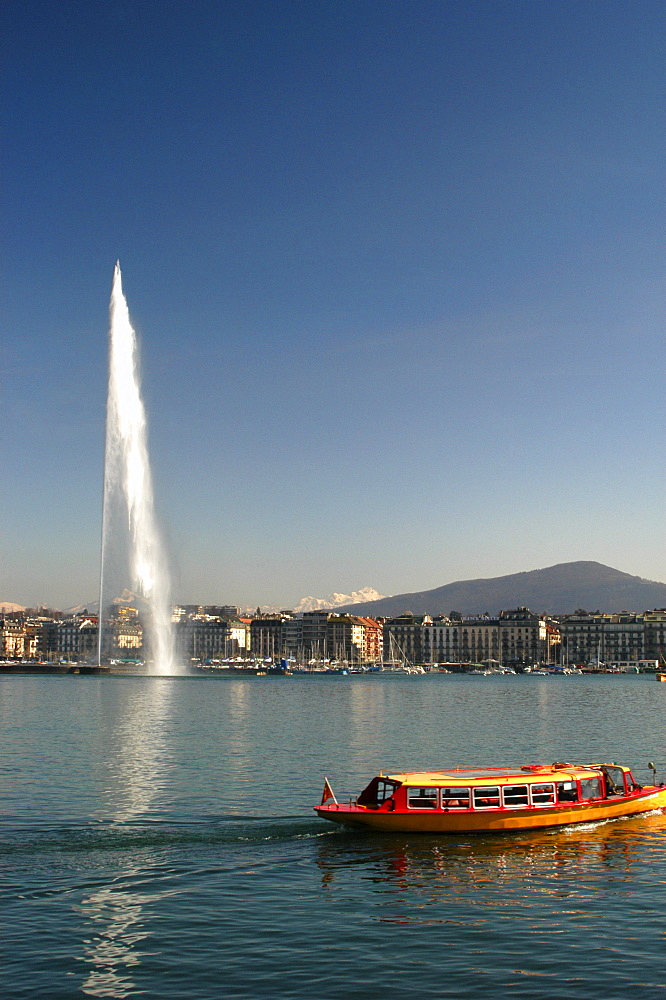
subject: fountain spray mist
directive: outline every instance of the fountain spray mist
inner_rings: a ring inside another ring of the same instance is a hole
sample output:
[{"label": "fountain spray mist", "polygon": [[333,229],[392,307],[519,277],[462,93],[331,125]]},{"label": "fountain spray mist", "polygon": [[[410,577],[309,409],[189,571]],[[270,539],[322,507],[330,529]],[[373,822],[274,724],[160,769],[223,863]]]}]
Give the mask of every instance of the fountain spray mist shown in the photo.
[{"label": "fountain spray mist", "polygon": [[99,628],[99,662],[103,654],[103,626],[105,590],[109,582],[113,560],[121,551],[129,568],[131,589],[143,599],[147,636],[156,674],[176,673],[173,633],[170,610],[170,582],[167,562],[155,515],[152,480],[148,453],[146,415],[141,396],[136,335],[130,321],[127,303],[123,294],[120,264],[116,262],[110,304],[108,396],[107,400],[101,569],[100,576]]}]

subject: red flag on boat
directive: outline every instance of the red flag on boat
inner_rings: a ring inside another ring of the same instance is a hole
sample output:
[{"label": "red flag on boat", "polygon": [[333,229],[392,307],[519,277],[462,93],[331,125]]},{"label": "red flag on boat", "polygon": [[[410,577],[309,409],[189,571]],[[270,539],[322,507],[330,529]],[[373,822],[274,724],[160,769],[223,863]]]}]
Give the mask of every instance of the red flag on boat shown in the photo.
[{"label": "red flag on boat", "polygon": [[337,800],[333,791],[329,783],[327,778],[325,778],[323,793],[321,801],[321,805],[325,804],[328,800],[332,798],[337,805]]}]

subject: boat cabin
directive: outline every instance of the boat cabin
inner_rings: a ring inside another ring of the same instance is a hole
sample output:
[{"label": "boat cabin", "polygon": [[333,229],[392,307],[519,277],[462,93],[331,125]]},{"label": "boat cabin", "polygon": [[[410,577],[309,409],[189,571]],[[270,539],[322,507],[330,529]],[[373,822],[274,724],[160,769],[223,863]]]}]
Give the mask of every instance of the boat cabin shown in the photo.
[{"label": "boat cabin", "polygon": [[529,765],[519,769],[507,768],[460,769],[447,772],[421,772],[376,776],[357,798],[356,804],[370,810],[466,811],[539,808],[604,799],[614,796],[624,796],[640,789],[628,767],[612,764],[573,765],[558,763],[551,765]]}]

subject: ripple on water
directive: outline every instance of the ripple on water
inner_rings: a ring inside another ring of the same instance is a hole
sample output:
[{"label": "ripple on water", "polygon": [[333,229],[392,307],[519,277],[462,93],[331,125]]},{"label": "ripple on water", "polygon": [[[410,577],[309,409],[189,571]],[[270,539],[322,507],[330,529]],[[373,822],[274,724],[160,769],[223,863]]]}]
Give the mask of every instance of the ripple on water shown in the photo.
[{"label": "ripple on water", "polygon": [[546,678],[426,678],[360,678],[332,684],[323,679],[231,679],[218,683],[180,683],[175,679],[11,679],[11,698],[0,699],[0,773],[7,793],[0,823],[0,869],[4,923],[3,997],[71,1000],[73,996],[178,998],[346,998],[498,997],[655,1000],[666,988],[659,973],[666,928],[662,892],[666,879],[666,817],[658,815],[555,831],[485,837],[384,837],[339,829],[312,816],[326,773],[340,797],[356,793],[378,769],[607,757],[643,765],[663,746],[663,713],[643,678],[560,681]]}]

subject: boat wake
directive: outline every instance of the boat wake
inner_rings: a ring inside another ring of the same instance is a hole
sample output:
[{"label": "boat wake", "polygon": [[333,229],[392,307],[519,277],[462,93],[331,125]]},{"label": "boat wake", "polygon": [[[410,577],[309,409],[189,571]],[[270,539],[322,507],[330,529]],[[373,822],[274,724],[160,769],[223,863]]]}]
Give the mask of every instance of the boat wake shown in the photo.
[{"label": "boat wake", "polygon": [[658,808],[641,813],[623,816],[609,817],[595,821],[571,824],[557,828],[553,828],[547,831],[549,834],[556,835],[563,832],[568,835],[572,835],[580,831],[593,831],[608,826],[616,826],[620,824],[643,822],[647,818],[649,818],[666,815],[663,809]]},{"label": "boat wake", "polygon": [[251,845],[266,842],[286,843],[336,835],[339,831],[322,826],[321,822],[297,816],[271,817],[232,816],[179,824],[158,822],[74,824],[36,831],[32,828],[14,829],[0,838],[0,852],[4,855],[45,854],[60,854],[103,851],[113,852],[223,845]]}]

